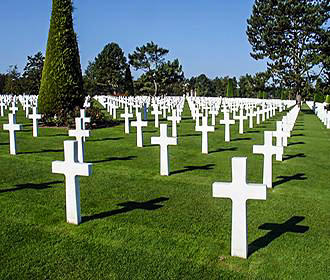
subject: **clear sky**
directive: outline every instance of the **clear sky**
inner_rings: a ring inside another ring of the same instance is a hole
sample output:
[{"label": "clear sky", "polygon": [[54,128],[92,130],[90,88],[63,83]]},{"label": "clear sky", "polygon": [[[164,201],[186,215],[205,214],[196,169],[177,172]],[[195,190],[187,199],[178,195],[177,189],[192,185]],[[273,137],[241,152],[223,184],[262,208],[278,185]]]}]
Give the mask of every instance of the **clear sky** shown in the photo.
[{"label": "clear sky", "polygon": [[[251,50],[246,34],[246,20],[250,16],[254,0],[74,0],[74,27],[77,34],[83,71],[84,71],[89,61],[94,59],[107,43],[117,42],[126,54],[133,52],[136,47],[142,45],[151,40],[163,47],[169,49],[168,59],[178,58],[183,67],[186,77],[196,76],[203,73],[212,78],[216,76],[234,76],[238,77],[247,73],[253,74],[266,69],[265,62],[256,61],[249,56]],[[33,55],[39,51],[45,54],[51,11],[51,0],[0,0],[0,24],[1,28],[0,53],[0,72],[6,72],[10,65],[17,65],[21,72],[24,68],[28,55]]]}]

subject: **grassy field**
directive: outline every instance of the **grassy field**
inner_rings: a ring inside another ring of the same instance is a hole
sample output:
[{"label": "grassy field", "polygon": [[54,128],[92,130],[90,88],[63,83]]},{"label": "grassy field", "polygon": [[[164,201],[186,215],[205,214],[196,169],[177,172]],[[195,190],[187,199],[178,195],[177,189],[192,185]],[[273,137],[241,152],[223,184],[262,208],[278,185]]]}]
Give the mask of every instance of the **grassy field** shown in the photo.
[{"label": "grassy field", "polygon": [[31,121],[24,118],[21,110],[17,122],[24,124],[24,131],[17,133],[18,155],[14,156],[9,155],[8,132],[2,130],[2,124],[7,122],[7,116],[0,119],[0,279],[330,279],[330,133],[306,106],[299,115],[282,162],[273,161],[273,175],[274,189],[268,191],[266,201],[248,201],[249,258],[245,260],[230,256],[231,200],[212,197],[211,186],[214,181],[231,181],[231,157],[236,156],[248,156],[248,182],[262,183],[263,156],[252,154],[252,144],[263,144],[263,130],[275,130],[275,121],[281,118],[280,114],[263,124],[252,129],[245,128],[245,135],[239,135],[237,123],[232,129],[232,142],[224,143],[224,127],[219,125],[218,117],[215,132],[209,134],[209,155],[201,155],[201,134],[194,131],[194,123],[185,105],[185,117],[178,128],[178,146],[170,146],[171,177],[159,176],[159,146],[150,146],[150,137],[160,135],[151,120],[144,132],[145,148],[136,148],[135,128],[131,129],[131,135],[125,135],[123,124],[110,128],[93,130],[85,146],[85,161],[93,163],[93,173],[91,177],[81,177],[81,207],[83,222],[79,227],[65,223],[65,192],[63,175],[51,174],[51,161],[63,159],[63,141],[69,139],[66,129],[56,128],[40,128],[40,137],[33,139]]}]

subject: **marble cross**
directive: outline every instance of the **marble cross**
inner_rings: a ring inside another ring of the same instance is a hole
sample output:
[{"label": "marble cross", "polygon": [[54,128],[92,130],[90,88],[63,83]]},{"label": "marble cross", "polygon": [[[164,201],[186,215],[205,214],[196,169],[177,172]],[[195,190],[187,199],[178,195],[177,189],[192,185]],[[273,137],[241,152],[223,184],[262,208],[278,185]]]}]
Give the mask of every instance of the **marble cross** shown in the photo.
[{"label": "marble cross", "polygon": [[[289,133],[283,130],[282,123],[282,121],[277,121],[276,124],[276,131],[273,132],[273,136],[276,137],[276,146],[287,146],[287,138],[289,137]],[[279,160],[281,159],[276,159]]]},{"label": "marble cross", "polygon": [[143,133],[142,128],[147,126],[148,124],[148,122],[146,121],[142,121],[141,112],[137,112],[139,113],[136,113],[136,121],[132,121],[131,124],[132,126],[136,127],[137,145],[137,147],[143,147]]},{"label": "marble cross", "polygon": [[33,137],[38,137],[38,120],[41,119],[41,114],[38,114],[38,112],[37,107],[33,107],[32,110],[33,111],[32,114],[29,114],[28,118],[33,120]]},{"label": "marble cross", "polygon": [[247,115],[249,118],[249,128],[253,128],[253,118],[256,114],[254,113],[254,109],[252,108],[250,108],[248,113]]},{"label": "marble cross", "polygon": [[158,109],[158,105],[155,104],[153,107],[153,111],[150,113],[155,116],[155,127],[157,127],[158,129],[159,125],[159,115],[163,114],[162,113],[161,110]]},{"label": "marble cross", "polygon": [[15,102],[13,99],[11,107],[9,109],[12,113],[13,114],[15,115],[16,113],[17,110],[18,112],[18,107],[16,107]]},{"label": "marble cross", "polygon": [[213,197],[226,198],[230,198],[232,201],[232,219],[231,242],[231,255],[247,259],[248,253],[248,243],[247,245],[248,237],[247,210],[246,203],[248,199],[262,200],[266,200],[266,196],[267,192],[265,184],[247,184],[246,179],[247,158],[243,157],[232,157],[232,182],[216,182],[212,184],[213,193]]},{"label": "marble cross", "polygon": [[175,137],[168,137],[167,134],[167,124],[160,124],[160,137],[151,137],[151,144],[155,144],[160,145],[160,175],[167,176],[169,175],[169,160],[168,149],[168,145],[177,145],[177,138]]},{"label": "marble cross", "polygon": [[234,116],[234,119],[239,120],[239,133],[242,134],[244,133],[244,120],[247,120],[247,116],[244,116],[244,112],[242,108],[240,110],[240,115],[238,116]]},{"label": "marble cross", "polygon": [[6,106],[6,104],[0,96],[0,116],[3,117],[4,115],[4,109]]},{"label": "marble cross", "polygon": [[23,126],[20,124],[16,124],[16,115],[14,114],[9,114],[8,117],[9,123],[3,125],[3,129],[9,131],[10,149],[10,154],[12,155],[16,155],[16,131],[19,131],[23,129]]},{"label": "marble cross", "polygon": [[69,130],[69,136],[74,137],[76,137],[76,141],[78,142],[78,161],[81,163],[85,162],[84,161],[84,138],[90,136],[90,132],[89,130],[85,130],[82,128],[82,124],[83,122],[82,118],[75,118],[75,122],[76,128],[75,130]]},{"label": "marble cross", "polygon": [[80,187],[79,176],[90,176],[92,172],[92,164],[88,163],[82,163],[78,162],[78,141],[64,141],[64,161],[52,161],[52,173],[65,174],[66,200],[66,218],[68,223],[75,224],[77,225],[81,223],[80,204]]},{"label": "marble cross", "polygon": [[264,134],[264,145],[253,145],[253,153],[256,154],[262,154],[264,155],[263,176],[263,184],[267,185],[267,188],[272,188],[272,155],[274,155],[275,154],[277,159],[281,157],[283,154],[283,147],[281,147],[273,146],[272,142],[273,132],[269,131],[265,131]]},{"label": "marble cross", "polygon": [[212,109],[210,111],[211,117],[212,115],[211,121],[211,125],[214,126],[216,125],[216,116],[218,112],[217,111],[214,106],[213,108],[212,106]]},{"label": "marble cross", "polygon": [[204,154],[208,154],[208,132],[214,132],[214,130],[215,130],[213,126],[208,126],[208,120],[207,116],[203,116],[202,119],[202,125],[196,127],[196,131],[202,132],[202,153]]},{"label": "marble cross", "polygon": [[228,112],[225,112],[224,115],[224,119],[222,120],[220,120],[220,124],[226,125],[225,126],[225,142],[230,142],[230,125],[231,125],[235,124],[235,120],[230,120],[230,117]]},{"label": "marble cross", "polygon": [[172,137],[177,137],[177,124],[178,122],[181,118],[177,116],[176,110],[174,108],[172,111],[172,116],[167,117],[167,120],[172,121]]},{"label": "marble cross", "polygon": [[130,130],[130,125],[129,118],[132,118],[133,116],[133,114],[128,112],[128,108],[129,107],[125,106],[125,110],[124,114],[121,114],[120,116],[125,119],[125,133],[128,134],[129,134]]}]

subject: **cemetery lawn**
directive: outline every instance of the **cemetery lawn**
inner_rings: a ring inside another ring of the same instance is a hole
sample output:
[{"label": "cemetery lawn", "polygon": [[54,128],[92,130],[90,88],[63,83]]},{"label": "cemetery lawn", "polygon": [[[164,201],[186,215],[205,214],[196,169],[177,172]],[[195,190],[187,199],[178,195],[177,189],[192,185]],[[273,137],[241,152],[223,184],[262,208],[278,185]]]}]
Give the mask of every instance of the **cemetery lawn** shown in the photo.
[{"label": "cemetery lawn", "polygon": [[248,182],[262,183],[263,156],[252,154],[252,144],[263,144],[263,130],[275,130],[275,123],[283,114],[279,113],[272,119],[252,129],[246,127],[243,135],[238,135],[238,124],[232,127],[232,142],[224,143],[224,126],[220,126],[218,115],[215,133],[209,133],[209,155],[201,154],[201,134],[196,132],[186,104],[183,120],[178,127],[178,146],[170,146],[170,177],[159,176],[159,146],[150,146],[150,137],[160,135],[151,120],[144,130],[144,148],[136,148],[135,128],[131,128],[131,134],[125,136],[123,123],[115,127],[93,130],[85,146],[85,162],[93,162],[93,173],[91,177],[81,177],[81,211],[84,222],[78,226],[67,224],[65,217],[65,200],[64,175],[51,174],[51,163],[55,160],[63,160],[63,141],[71,139],[64,128],[40,128],[38,138],[32,138],[32,122],[24,117],[22,110],[18,114],[18,123],[24,124],[24,130],[17,133],[18,156],[9,155],[9,133],[1,128],[7,121],[7,116],[0,119],[0,279],[329,279],[330,265],[330,132],[305,105],[300,113],[281,162],[273,160],[273,179],[274,189],[267,191],[267,201],[248,201],[248,240],[250,256],[245,260],[230,256],[231,220],[231,200],[212,197],[211,186],[214,181],[231,181],[231,157],[236,156],[248,156]]}]

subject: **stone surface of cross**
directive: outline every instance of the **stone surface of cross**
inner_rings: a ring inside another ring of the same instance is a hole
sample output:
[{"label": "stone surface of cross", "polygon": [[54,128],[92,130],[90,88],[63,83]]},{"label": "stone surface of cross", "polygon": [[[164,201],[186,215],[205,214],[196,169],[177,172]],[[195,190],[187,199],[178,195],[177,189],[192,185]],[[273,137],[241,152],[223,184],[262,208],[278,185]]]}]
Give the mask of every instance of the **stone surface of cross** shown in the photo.
[{"label": "stone surface of cross", "polygon": [[146,121],[142,121],[141,112],[138,112],[136,115],[136,121],[132,121],[131,124],[132,126],[136,127],[137,145],[137,147],[143,147],[143,132],[142,128],[147,126],[148,124],[148,122]]},{"label": "stone surface of cross", "polygon": [[234,116],[234,119],[239,120],[239,133],[242,134],[244,133],[244,120],[247,120],[247,116],[244,116],[244,112],[243,109],[240,109],[240,114],[238,116]]},{"label": "stone surface of cross", "polygon": [[[280,146],[279,147],[287,145],[287,138],[289,137],[289,133],[283,130],[282,122],[281,121],[277,121],[276,124],[276,131],[273,132],[273,136],[276,137],[276,146]],[[276,160],[280,160],[282,159],[278,159]]]},{"label": "stone surface of cross", "polygon": [[177,124],[180,119],[180,117],[178,117],[175,109],[173,109],[172,114],[172,116],[167,117],[168,120],[172,122],[172,137],[177,137]]},{"label": "stone surface of cross", "polygon": [[208,132],[214,132],[214,130],[215,130],[213,126],[208,126],[208,120],[207,116],[203,116],[202,119],[202,125],[196,127],[196,131],[202,132],[202,153],[204,154],[208,154]]},{"label": "stone surface of cross", "polygon": [[211,117],[211,122],[212,126],[215,126],[216,124],[216,116],[218,112],[217,111],[213,106],[209,113],[211,114],[212,118]]},{"label": "stone surface of cross", "polygon": [[82,118],[75,118],[75,122],[76,128],[75,130],[69,130],[69,136],[75,137],[78,143],[78,161],[81,163],[85,162],[84,161],[84,141],[85,137],[89,137],[90,136],[90,132],[89,130],[85,130],[82,128],[82,124],[83,122]]},{"label": "stone surface of cross", "polygon": [[160,175],[164,176],[168,176],[170,167],[169,160],[168,149],[168,145],[177,145],[177,138],[175,137],[168,137],[167,134],[167,124],[160,124],[160,137],[151,137],[151,144],[155,144],[160,145]]},{"label": "stone surface of cross", "polygon": [[52,173],[65,174],[66,200],[66,218],[68,223],[75,224],[77,225],[81,223],[80,204],[80,187],[79,176],[90,176],[92,172],[92,164],[88,163],[78,163],[78,141],[64,141],[64,161],[52,161]]},{"label": "stone surface of cross", "polygon": [[37,137],[38,135],[38,120],[41,119],[41,114],[38,114],[38,112],[37,107],[33,107],[32,110],[32,114],[29,115],[29,119],[32,119],[33,121],[33,137]]},{"label": "stone surface of cross", "polygon": [[128,112],[128,108],[126,105],[125,107],[124,111],[125,110],[124,114],[121,114],[120,116],[125,119],[125,133],[128,134],[129,134],[130,130],[130,125],[129,118],[132,118],[133,116],[133,114]]},{"label": "stone surface of cross", "polygon": [[263,154],[264,156],[263,173],[263,184],[267,185],[267,188],[272,188],[272,155],[276,154],[277,159],[278,158],[283,155],[283,147],[281,147],[273,146],[272,142],[273,132],[269,131],[265,131],[264,134],[264,145],[253,145],[253,153],[256,154]]},{"label": "stone surface of cross", "polygon": [[248,199],[262,200],[266,200],[266,192],[267,194],[266,186],[262,184],[247,184],[246,179],[246,162],[247,158],[243,157],[234,157],[232,160],[232,182],[226,183],[220,182],[216,182],[212,184],[213,193],[213,197],[226,198],[230,198],[232,201],[232,219],[231,242],[231,255],[243,258],[247,258],[248,254],[248,247],[247,242],[248,238],[247,221],[247,212],[246,203]]},{"label": "stone surface of cross", "polygon": [[153,111],[150,113],[155,116],[155,127],[157,127],[158,129],[159,125],[159,115],[163,114],[162,113],[161,110],[158,109],[158,105],[155,104],[153,107]]},{"label": "stone surface of cross", "polygon": [[9,123],[3,125],[3,129],[9,131],[10,149],[10,154],[12,155],[16,155],[16,148],[17,150],[16,143],[16,131],[19,131],[23,129],[23,126],[20,124],[16,124],[16,115],[14,114],[9,114],[8,117]]},{"label": "stone surface of cross", "polygon": [[248,113],[247,115],[249,118],[249,128],[253,128],[253,118],[256,114],[254,113],[254,109],[252,108],[250,108]]},{"label": "stone surface of cross", "polygon": [[18,112],[18,107],[16,107],[15,102],[13,99],[11,107],[8,109],[12,112],[11,113],[15,115],[16,113],[17,110]]},{"label": "stone surface of cross", "polygon": [[222,120],[220,120],[220,124],[226,125],[225,126],[225,142],[230,142],[230,125],[231,125],[235,124],[235,120],[230,120],[230,117],[228,112],[225,112],[224,115],[224,119]]}]

